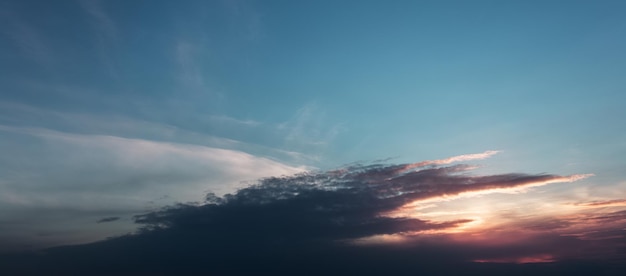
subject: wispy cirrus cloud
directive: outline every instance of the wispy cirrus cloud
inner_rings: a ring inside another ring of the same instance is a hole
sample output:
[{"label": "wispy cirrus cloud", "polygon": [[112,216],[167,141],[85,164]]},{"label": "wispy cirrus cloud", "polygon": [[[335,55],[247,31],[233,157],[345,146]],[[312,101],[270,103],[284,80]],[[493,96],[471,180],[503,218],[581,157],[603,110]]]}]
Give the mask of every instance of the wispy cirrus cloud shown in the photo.
[{"label": "wispy cirrus cloud", "polygon": [[232,124],[242,125],[251,127],[258,126],[262,124],[261,122],[249,119],[245,120],[238,119],[231,117],[223,115],[211,115],[213,116],[209,116],[209,119],[219,123]]},{"label": "wispy cirrus cloud", "polygon": [[[89,158],[94,158],[95,163],[112,161],[115,165],[109,169],[122,170],[126,168],[134,170],[144,168],[154,172],[165,173],[171,169],[178,170],[184,170],[187,174],[181,172],[180,176],[186,175],[191,179],[211,175],[217,182],[226,185],[238,184],[214,174],[218,172],[231,172],[235,178],[252,173],[246,179],[251,180],[260,177],[259,173],[269,176],[274,175],[290,174],[302,170],[273,161],[238,151],[194,145],[171,143],[119,137],[107,135],[75,134],[39,128],[0,126],[0,131],[40,138],[42,142],[49,143],[55,148],[61,148],[67,151],[69,162],[83,160],[88,162],[83,164],[89,166]],[[76,169],[81,168],[80,164],[72,164]],[[220,168],[209,169],[213,164]],[[50,149],[56,153],[58,149]],[[142,185],[138,182],[135,187]],[[48,158],[54,158],[53,154]],[[174,172],[173,176],[179,174]],[[190,173],[196,170],[197,173]],[[55,166],[49,164],[45,166]]]},{"label": "wispy cirrus cloud", "polygon": [[7,9],[0,11],[0,22],[3,22],[0,28],[0,32],[9,38],[21,53],[24,58],[31,60],[45,67],[49,67],[54,59],[52,52],[41,33],[30,23],[24,20],[17,14]]},{"label": "wispy cirrus cloud", "polygon": [[201,65],[197,62],[202,53],[201,48],[197,45],[188,41],[179,40],[175,46],[175,59],[177,62],[180,69],[179,79],[186,88],[201,89],[205,87],[205,79]]},{"label": "wispy cirrus cloud", "polygon": [[119,32],[115,22],[111,16],[106,11],[101,1],[97,0],[82,0],[77,2],[89,17],[91,24],[95,30],[94,34],[96,40],[95,44],[101,61],[106,68],[107,68],[110,75],[116,78],[120,77],[117,63],[113,56],[113,52],[119,36]]},{"label": "wispy cirrus cloud", "polygon": [[309,103],[296,110],[295,114],[288,120],[276,125],[277,132],[283,140],[286,147],[293,150],[306,152],[313,156],[318,156],[329,148],[331,142],[337,138],[344,130],[344,125],[341,121],[328,124],[329,119],[322,108],[314,103]]},{"label": "wispy cirrus cloud", "polygon": [[[279,149],[265,145],[247,142],[219,135],[219,131],[215,134],[191,128],[187,126],[174,123],[158,122],[117,114],[100,114],[54,110],[13,102],[0,101],[0,124],[7,126],[24,126],[21,130],[17,127],[12,130],[24,132],[27,128],[55,129],[70,133],[83,134],[106,135],[134,139],[139,139],[203,146],[241,151],[255,155],[269,157],[284,162],[296,162],[304,164],[309,164],[312,157],[304,153]],[[209,125],[213,129],[221,129],[253,132],[260,135],[265,132],[273,131],[266,123],[248,119],[241,119],[221,114],[206,115],[202,114],[196,114],[195,119],[203,125]],[[298,162],[304,160],[309,162]]]},{"label": "wispy cirrus cloud", "polygon": [[115,40],[117,36],[117,28],[115,23],[111,17],[107,13],[102,6],[102,3],[98,0],[82,0],[78,2],[83,9],[93,18],[95,22],[95,26],[99,31],[102,35],[111,40]]}]

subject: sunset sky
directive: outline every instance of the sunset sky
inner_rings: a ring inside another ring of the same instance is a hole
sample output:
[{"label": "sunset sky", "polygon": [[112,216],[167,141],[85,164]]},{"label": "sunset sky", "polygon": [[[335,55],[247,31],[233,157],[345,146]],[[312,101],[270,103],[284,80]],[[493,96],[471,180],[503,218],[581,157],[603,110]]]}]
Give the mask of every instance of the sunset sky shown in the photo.
[{"label": "sunset sky", "polygon": [[[0,2],[0,253],[31,252],[57,246],[87,244],[77,249],[52,249],[59,256],[74,256],[83,250],[112,257],[104,248],[143,250],[138,244],[156,240],[168,245],[154,252],[190,252],[174,241],[200,240],[214,244],[216,257],[223,247],[265,248],[271,243],[275,254],[298,251],[309,258],[324,249],[351,260],[374,258],[366,248],[382,248],[397,260],[425,255],[442,262],[517,264],[592,261],[618,263],[626,261],[626,26],[626,1],[447,1],[288,1],[284,0],[244,1],[9,0]],[[227,263],[237,253],[220,255]]]}]

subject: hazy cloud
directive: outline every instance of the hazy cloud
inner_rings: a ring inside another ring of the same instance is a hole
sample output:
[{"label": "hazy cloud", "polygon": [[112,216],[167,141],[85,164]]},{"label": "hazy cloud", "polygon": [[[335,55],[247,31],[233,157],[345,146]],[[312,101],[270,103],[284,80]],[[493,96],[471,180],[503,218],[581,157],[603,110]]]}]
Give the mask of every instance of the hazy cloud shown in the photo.
[{"label": "hazy cloud", "polygon": [[343,125],[340,121],[329,124],[330,119],[320,107],[313,103],[309,103],[298,109],[290,119],[277,125],[277,132],[284,140],[284,145],[288,148],[307,152],[313,155],[319,155],[329,148],[331,142],[342,132]]},{"label": "hazy cloud", "polygon": [[176,60],[180,69],[180,75],[179,77],[183,85],[187,88],[199,89],[204,88],[205,82],[201,66],[197,61],[201,56],[201,48],[194,44],[187,41],[179,41],[176,45],[175,54]]},{"label": "hazy cloud", "polygon": [[120,217],[107,217],[103,218],[97,221],[97,223],[103,223],[115,221],[120,219]]},{"label": "hazy cloud", "polygon": [[[222,195],[242,186],[242,182],[274,175],[287,175],[303,171],[304,168],[290,166],[279,162],[238,151],[204,146],[126,138],[117,136],[69,133],[40,128],[0,126],[0,149],[3,153],[0,158],[0,220],[12,221],[27,215],[29,223],[16,224],[6,223],[5,227],[12,226],[6,231],[2,231],[2,240],[13,239],[26,233],[35,234],[42,226],[41,219],[61,211],[68,214],[74,212],[75,217],[61,217],[56,223],[71,228],[89,227],[86,223],[105,216],[129,215],[176,202],[200,201],[204,199],[203,191],[211,190]],[[130,227],[114,224],[119,230],[97,231],[99,236],[128,231]],[[79,228],[72,233],[61,232],[55,237],[60,240],[78,236]]]}]

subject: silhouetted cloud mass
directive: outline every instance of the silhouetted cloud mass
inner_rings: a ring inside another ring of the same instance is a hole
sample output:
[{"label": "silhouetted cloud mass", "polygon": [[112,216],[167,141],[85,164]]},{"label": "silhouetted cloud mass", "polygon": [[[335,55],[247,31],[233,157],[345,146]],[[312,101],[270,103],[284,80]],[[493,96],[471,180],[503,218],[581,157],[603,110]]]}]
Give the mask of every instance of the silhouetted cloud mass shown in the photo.
[{"label": "silhouetted cloud mass", "polygon": [[359,238],[368,236],[449,228],[471,220],[450,221],[445,223],[437,223],[411,218],[390,218],[379,214],[393,211],[416,200],[455,195],[466,192],[517,187],[561,178],[561,176],[512,174],[485,176],[472,176],[457,173],[467,170],[468,166],[433,167],[407,172],[401,169],[405,166],[391,166],[374,165],[354,167],[338,171],[307,173],[289,177],[263,179],[260,183],[240,190],[236,193],[218,197],[212,194],[207,195],[207,204],[199,206],[183,204],[136,217],[136,222],[144,225],[143,230],[168,229],[206,229],[210,231],[225,231],[232,235],[238,233],[243,236],[266,240],[279,239],[307,240],[316,239],[331,240]]},{"label": "silhouetted cloud mass", "polygon": [[[417,273],[434,274],[458,273],[467,269],[482,273],[506,273],[510,275],[522,275],[530,273],[609,273],[620,264],[601,264],[591,259],[580,262],[582,255],[566,255],[574,249],[591,248],[587,241],[578,237],[555,234],[552,230],[570,226],[571,221],[540,221],[526,222],[519,228],[536,234],[520,237],[505,244],[478,241],[462,242],[443,233],[472,222],[472,218],[443,221],[434,221],[407,216],[388,215],[410,204],[426,200],[454,197],[465,193],[535,186],[553,182],[574,181],[582,176],[533,175],[521,173],[478,176],[467,173],[471,166],[466,165],[438,166],[446,162],[425,162],[402,165],[360,165],[331,171],[302,173],[292,176],[266,178],[251,186],[220,197],[209,192],[204,203],[179,204],[136,216],[135,221],[142,226],[136,233],[91,244],[53,248],[41,254],[9,255],[3,267],[29,274],[45,273],[130,274],[154,273],[163,274],[237,275],[242,274],[413,274]],[[552,262],[547,264],[514,264],[512,260],[535,260],[530,258],[543,258]],[[384,242],[385,238],[404,237],[403,242]],[[506,233],[494,233],[493,240],[502,239]],[[119,217],[107,217],[98,222],[115,221]],[[622,242],[626,241],[620,233],[611,233]],[[379,237],[381,242],[362,242]],[[608,248],[600,245],[593,248],[604,251]],[[614,247],[608,249],[621,251],[625,248]]]}]

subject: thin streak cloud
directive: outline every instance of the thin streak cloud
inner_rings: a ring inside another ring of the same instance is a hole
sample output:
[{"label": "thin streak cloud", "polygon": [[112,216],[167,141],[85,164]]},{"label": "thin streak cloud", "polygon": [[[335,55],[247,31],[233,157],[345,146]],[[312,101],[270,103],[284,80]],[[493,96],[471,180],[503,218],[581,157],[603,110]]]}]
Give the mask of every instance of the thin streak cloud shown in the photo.
[{"label": "thin streak cloud", "polygon": [[613,200],[604,200],[587,202],[575,203],[574,205],[576,206],[593,208],[612,207],[619,207],[626,206],[626,199],[615,199]]},{"label": "thin streak cloud", "polygon": [[103,218],[97,221],[97,223],[103,223],[115,221],[120,219],[120,217],[107,217]]},{"label": "thin streak cloud", "polygon": [[500,152],[501,151],[490,150],[482,153],[472,154],[461,155],[439,160],[434,160],[424,161],[416,163],[406,165],[401,169],[402,171],[432,165],[442,165],[465,161],[485,159],[490,157]]}]

